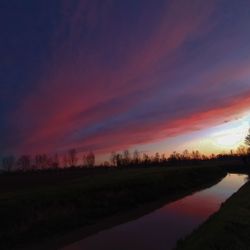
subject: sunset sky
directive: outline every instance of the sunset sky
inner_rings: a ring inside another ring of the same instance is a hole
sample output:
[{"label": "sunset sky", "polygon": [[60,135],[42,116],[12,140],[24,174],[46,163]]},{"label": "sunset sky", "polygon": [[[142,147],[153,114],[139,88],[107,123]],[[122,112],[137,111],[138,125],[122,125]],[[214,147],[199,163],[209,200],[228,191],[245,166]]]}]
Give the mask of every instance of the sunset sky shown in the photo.
[{"label": "sunset sky", "polygon": [[250,0],[244,0],[102,0],[0,0],[0,66],[0,155],[13,154],[62,153],[73,147],[80,152],[92,150],[101,158],[113,151],[128,149],[151,153],[159,152],[167,154],[175,150],[177,151],[197,149],[205,153],[217,153],[235,148],[242,143],[249,127],[250,113]]}]

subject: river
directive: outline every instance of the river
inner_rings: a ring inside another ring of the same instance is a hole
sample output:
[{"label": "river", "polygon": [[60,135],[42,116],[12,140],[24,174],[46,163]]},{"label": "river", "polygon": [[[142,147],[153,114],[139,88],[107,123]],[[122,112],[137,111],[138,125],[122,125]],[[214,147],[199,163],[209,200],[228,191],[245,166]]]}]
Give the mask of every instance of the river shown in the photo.
[{"label": "river", "polygon": [[223,202],[239,189],[247,180],[248,175],[228,174],[220,182],[213,186],[168,204],[150,213],[135,220],[119,225],[107,230],[102,231],[96,234],[62,248],[62,250],[166,250],[174,248],[178,240],[188,235],[196,228],[205,221],[208,217],[219,209],[222,202]]}]

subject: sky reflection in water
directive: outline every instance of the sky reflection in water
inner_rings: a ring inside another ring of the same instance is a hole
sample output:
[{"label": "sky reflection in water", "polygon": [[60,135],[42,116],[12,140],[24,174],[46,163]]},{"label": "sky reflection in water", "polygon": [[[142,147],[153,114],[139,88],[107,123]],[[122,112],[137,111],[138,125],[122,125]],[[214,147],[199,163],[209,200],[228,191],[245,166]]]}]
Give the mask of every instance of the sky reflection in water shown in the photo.
[{"label": "sky reflection in water", "polygon": [[175,245],[177,240],[187,235],[200,224],[206,220],[210,215],[219,209],[221,203],[224,201],[240,188],[247,180],[247,175],[229,174],[220,182],[212,187],[199,192],[162,207],[149,214],[139,218],[139,219],[123,224],[101,232],[77,242],[63,248],[63,250],[129,250],[133,249],[148,250],[163,250],[172,249]]}]

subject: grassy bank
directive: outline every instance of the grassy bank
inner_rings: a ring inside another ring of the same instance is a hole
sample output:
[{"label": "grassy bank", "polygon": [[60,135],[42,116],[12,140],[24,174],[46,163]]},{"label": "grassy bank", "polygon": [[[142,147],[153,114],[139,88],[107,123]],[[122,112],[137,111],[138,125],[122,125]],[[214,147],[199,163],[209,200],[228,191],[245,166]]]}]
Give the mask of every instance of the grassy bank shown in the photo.
[{"label": "grassy bank", "polygon": [[189,236],[184,240],[179,242],[177,250],[225,250],[223,249],[232,250],[250,250],[250,182],[248,182],[236,193],[225,202],[217,213],[213,215],[203,224]]},{"label": "grassy bank", "polygon": [[99,222],[103,218],[130,210],[143,204],[157,200],[163,196],[184,195],[217,182],[223,177],[225,173],[221,168],[211,167],[187,167],[185,168],[161,168],[139,169],[105,170],[97,170],[90,173],[82,171],[76,172],[65,172],[47,173],[7,176],[0,177],[1,187],[3,191],[0,194],[0,214],[1,218],[0,229],[0,249],[10,249],[13,247],[22,246],[32,242],[38,242],[43,239],[57,237],[67,232],[79,227],[87,227]]}]

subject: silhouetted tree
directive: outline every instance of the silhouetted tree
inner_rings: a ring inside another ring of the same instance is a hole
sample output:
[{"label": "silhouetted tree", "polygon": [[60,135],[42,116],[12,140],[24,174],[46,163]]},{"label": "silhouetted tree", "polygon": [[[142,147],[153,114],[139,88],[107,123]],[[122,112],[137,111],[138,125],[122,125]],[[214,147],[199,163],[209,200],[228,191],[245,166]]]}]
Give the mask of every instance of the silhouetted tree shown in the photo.
[{"label": "silhouetted tree", "polygon": [[155,164],[158,164],[160,161],[160,154],[157,152],[156,152],[154,157],[153,160]]},{"label": "silhouetted tree", "polygon": [[35,164],[37,169],[46,169],[50,167],[51,167],[49,157],[45,154],[39,154],[35,156]]},{"label": "silhouetted tree", "polygon": [[122,167],[123,163],[122,155],[118,153],[116,155],[116,160],[115,158],[116,164],[117,167]]},{"label": "silhouetted tree", "polygon": [[63,167],[69,167],[69,161],[68,156],[66,153],[63,157],[62,162],[63,160]]},{"label": "silhouetted tree", "polygon": [[245,147],[241,145],[241,146],[238,147],[236,152],[237,152],[238,155],[241,156],[245,155],[246,153],[247,152]]},{"label": "silhouetted tree", "polygon": [[196,151],[192,151],[191,158],[194,160],[200,160],[201,158],[200,152],[197,150]]},{"label": "silhouetted tree", "polygon": [[178,162],[180,158],[179,156],[179,152],[178,154],[175,150],[169,157],[168,160],[169,162],[174,164]]},{"label": "silhouetted tree", "polygon": [[136,149],[133,154],[133,162],[135,165],[139,165],[140,163],[140,154]]},{"label": "silhouetted tree", "polygon": [[188,150],[186,149],[185,149],[182,154],[183,156],[184,161],[185,160],[189,160],[190,159],[190,155]]},{"label": "silhouetted tree", "polygon": [[18,165],[22,171],[23,170],[26,171],[26,170],[30,170],[31,168],[31,159],[29,155],[22,155],[18,160]]},{"label": "silhouetted tree", "polygon": [[167,159],[166,157],[165,154],[162,154],[160,159],[160,163],[164,165],[165,163],[166,165]]},{"label": "silhouetted tree", "polygon": [[201,159],[204,161],[208,160],[208,157],[206,155],[202,154]]},{"label": "silhouetted tree", "polygon": [[116,153],[115,152],[111,152],[110,161],[113,166],[117,166],[116,157]]},{"label": "silhouetted tree", "polygon": [[71,166],[76,166],[78,159],[77,157],[77,153],[75,149],[70,149],[68,152],[68,164]]},{"label": "silhouetted tree", "polygon": [[241,145],[241,146],[238,147],[236,153],[237,151],[237,155],[242,159],[243,163],[245,163],[246,165],[247,161],[247,148]]},{"label": "silhouetted tree", "polygon": [[93,152],[91,152],[87,153],[84,157],[84,165],[88,167],[94,167],[95,163],[95,156]]},{"label": "silhouetted tree", "polygon": [[124,150],[123,153],[123,161],[122,165],[125,166],[126,166],[130,165],[131,161],[130,156],[130,152],[128,150]]},{"label": "silhouetted tree", "polygon": [[210,159],[215,159],[216,158],[215,154],[212,153],[209,158]]},{"label": "silhouetted tree", "polygon": [[12,171],[14,169],[15,163],[15,157],[13,156],[6,156],[8,157],[4,157],[2,160],[2,164],[3,170],[7,171],[8,172]]},{"label": "silhouetted tree", "polygon": [[149,166],[151,163],[150,157],[145,153],[143,155],[143,163],[145,166]]},{"label": "silhouetted tree", "polygon": [[248,145],[246,146],[250,148],[250,128],[248,134],[245,139],[245,144]]}]

